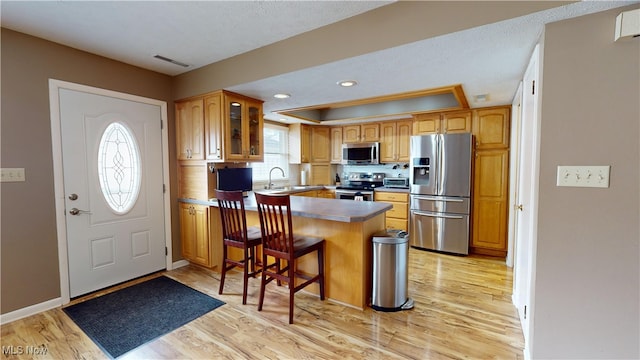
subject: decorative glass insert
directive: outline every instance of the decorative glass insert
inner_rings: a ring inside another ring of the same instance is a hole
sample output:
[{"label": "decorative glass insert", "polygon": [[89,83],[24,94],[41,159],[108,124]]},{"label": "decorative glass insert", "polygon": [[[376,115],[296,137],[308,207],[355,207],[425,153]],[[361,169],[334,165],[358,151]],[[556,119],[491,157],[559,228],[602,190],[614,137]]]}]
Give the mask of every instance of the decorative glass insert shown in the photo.
[{"label": "decorative glass insert", "polygon": [[106,128],[101,138],[98,150],[98,175],[101,188],[105,200],[115,213],[124,214],[131,210],[138,198],[141,182],[141,167],[138,146],[132,133],[124,124],[115,121]]}]

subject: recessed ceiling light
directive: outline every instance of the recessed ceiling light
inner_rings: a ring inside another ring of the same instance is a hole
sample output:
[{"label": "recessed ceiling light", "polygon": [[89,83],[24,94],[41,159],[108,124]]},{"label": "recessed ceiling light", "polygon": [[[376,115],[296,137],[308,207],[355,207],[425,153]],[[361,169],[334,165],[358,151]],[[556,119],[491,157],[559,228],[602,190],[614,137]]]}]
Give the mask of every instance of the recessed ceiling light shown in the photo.
[{"label": "recessed ceiling light", "polygon": [[274,97],[279,99],[283,99],[291,97],[290,96],[290,94],[280,93],[276,94],[275,93]]},{"label": "recessed ceiling light", "polygon": [[357,81],[353,80],[346,80],[342,81],[339,81],[337,84],[343,87],[351,87],[357,85]]}]

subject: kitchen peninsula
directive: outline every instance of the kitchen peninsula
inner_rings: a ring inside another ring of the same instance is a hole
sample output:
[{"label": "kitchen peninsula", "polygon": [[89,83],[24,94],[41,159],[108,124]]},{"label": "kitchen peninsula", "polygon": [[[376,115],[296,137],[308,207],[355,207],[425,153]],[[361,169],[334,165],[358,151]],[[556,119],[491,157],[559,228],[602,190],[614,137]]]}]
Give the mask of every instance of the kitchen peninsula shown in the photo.
[{"label": "kitchen peninsula", "polygon": [[[364,309],[368,305],[371,286],[371,238],[374,233],[385,229],[385,212],[393,207],[388,203],[330,199],[296,196],[292,192],[291,201],[292,220],[295,231],[301,234],[322,237],[326,240],[325,259],[325,295],[330,300],[360,309]],[[209,206],[209,242],[212,267],[219,269],[221,263],[222,237],[220,217],[215,198],[207,201],[188,199],[178,199],[183,203]],[[259,225],[256,202],[253,192],[244,200],[248,226]],[[317,273],[317,261],[312,257],[300,259],[298,269],[303,272]],[[309,291],[318,292],[317,285],[308,286]]]}]

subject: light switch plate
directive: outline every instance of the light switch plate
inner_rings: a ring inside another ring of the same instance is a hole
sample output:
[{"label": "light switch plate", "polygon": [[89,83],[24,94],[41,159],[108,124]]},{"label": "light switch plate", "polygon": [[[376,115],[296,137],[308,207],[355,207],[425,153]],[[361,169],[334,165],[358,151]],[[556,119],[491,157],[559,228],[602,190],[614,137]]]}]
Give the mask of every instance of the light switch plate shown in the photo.
[{"label": "light switch plate", "polygon": [[25,182],[25,168],[2,168],[0,171],[0,182]]},{"label": "light switch plate", "polygon": [[557,186],[576,187],[586,187],[609,188],[609,182],[610,166],[558,166],[557,171]]}]

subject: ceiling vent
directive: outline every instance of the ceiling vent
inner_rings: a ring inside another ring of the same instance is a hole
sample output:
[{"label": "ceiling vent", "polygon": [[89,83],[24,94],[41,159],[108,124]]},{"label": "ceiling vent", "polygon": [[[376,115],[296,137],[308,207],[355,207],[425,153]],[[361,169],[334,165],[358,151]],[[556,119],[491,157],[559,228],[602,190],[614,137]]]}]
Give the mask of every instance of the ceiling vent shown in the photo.
[{"label": "ceiling vent", "polygon": [[632,38],[640,36],[640,9],[637,9],[628,11],[619,14],[616,19],[615,34],[615,41],[622,39]]},{"label": "ceiling vent", "polygon": [[153,57],[164,61],[169,62],[176,65],[184,67],[189,67],[189,65],[172,59],[160,55],[156,55]]}]

